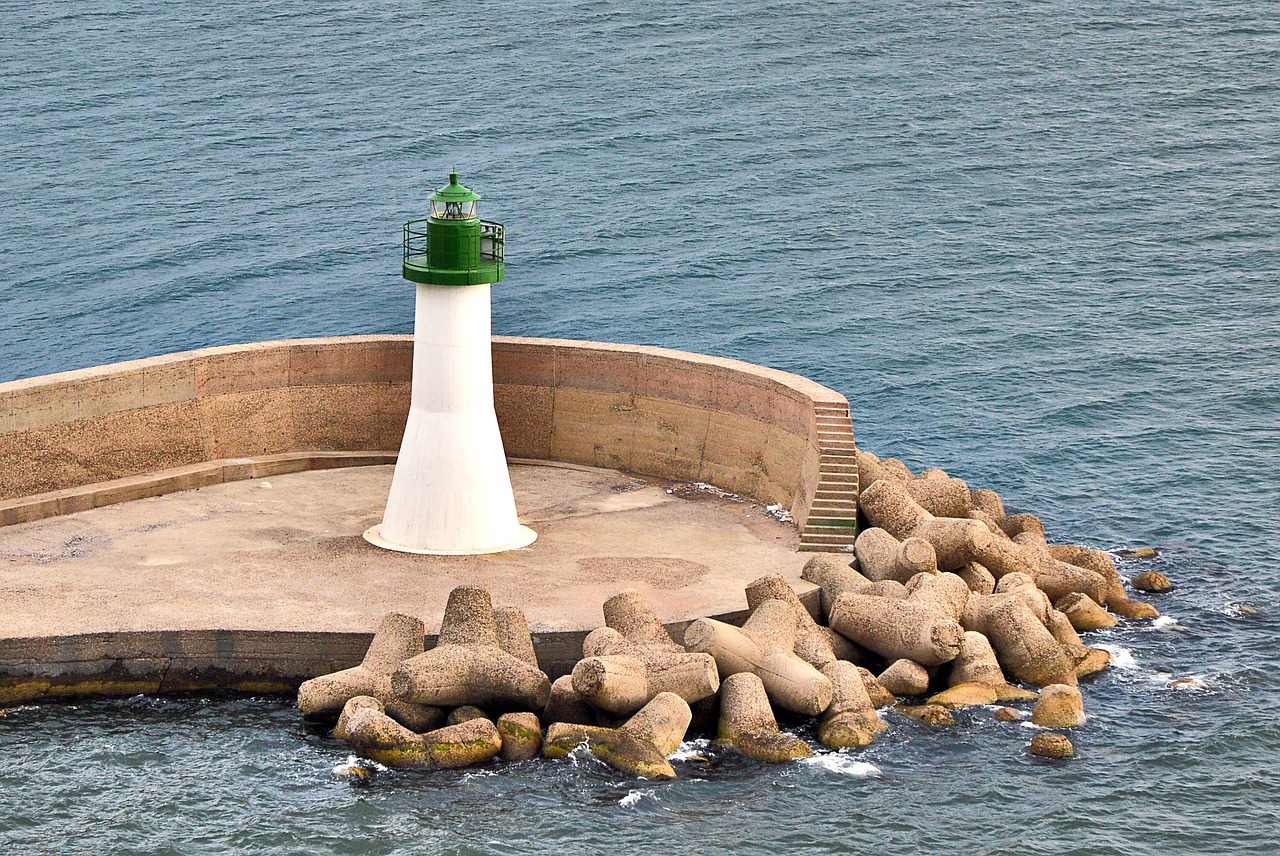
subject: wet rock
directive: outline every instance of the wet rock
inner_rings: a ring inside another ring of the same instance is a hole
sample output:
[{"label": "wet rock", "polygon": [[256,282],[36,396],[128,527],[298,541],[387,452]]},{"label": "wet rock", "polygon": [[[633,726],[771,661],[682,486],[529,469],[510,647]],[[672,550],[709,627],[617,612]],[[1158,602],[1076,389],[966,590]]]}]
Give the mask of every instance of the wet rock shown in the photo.
[{"label": "wet rock", "polygon": [[1066,759],[1074,756],[1074,748],[1069,739],[1064,735],[1050,732],[1037,734],[1032,739],[1028,747],[1030,753],[1037,756],[1056,759]]},{"label": "wet rock", "polygon": [[1128,558],[1153,558],[1159,555],[1158,551],[1148,546],[1144,546],[1136,548],[1123,550],[1119,551],[1118,555]]},{"label": "wet rock", "polygon": [[999,707],[993,713],[993,718],[1002,722],[1018,722],[1023,720],[1028,716],[1023,712],[1010,707]]},{"label": "wet rock", "polygon": [[965,630],[981,633],[990,641],[1004,673],[1016,680],[1040,686],[1056,683],[1076,683],[1075,663],[1063,650],[1062,646],[1045,625],[1033,606],[1034,598],[1028,598],[1028,594],[1041,595],[1038,591],[1025,592],[1016,591],[986,596],[972,595],[967,604],[963,623]]},{"label": "wet rock", "polygon": [[385,713],[384,704],[377,698],[370,696],[356,696],[346,702],[331,736],[344,741],[349,739],[347,728],[350,717],[360,710],[370,709],[380,713]]},{"label": "wet rock", "polygon": [[542,747],[542,735],[541,726],[537,716],[531,712],[504,713],[498,720],[496,725],[501,741],[500,758],[511,761],[527,760],[538,756]]},{"label": "wet rock", "polygon": [[1135,576],[1131,581],[1133,586],[1141,591],[1152,593],[1162,593],[1170,590],[1174,587],[1167,576],[1157,571],[1146,571]]},{"label": "wet rock", "polygon": [[495,757],[501,749],[501,739],[494,724],[486,719],[474,719],[421,734],[412,732],[374,708],[365,706],[347,712],[345,731],[352,747],[362,756],[394,768],[433,769],[452,768],[472,765]]},{"label": "wet rock", "polygon": [[997,688],[989,684],[973,683],[966,683],[953,686],[928,698],[928,705],[936,705],[951,709],[991,704],[999,699]]},{"label": "wet rock", "polygon": [[859,747],[869,745],[875,738],[877,734],[887,728],[871,701],[858,667],[848,661],[834,661],[823,668],[823,673],[833,684],[833,696],[831,704],[823,714],[818,729],[818,737],[825,747],[834,749]]},{"label": "wet rock", "polygon": [[1009,573],[1025,573],[1033,579],[1036,586],[1047,594],[1052,601],[1073,592],[1082,592],[1098,602],[1104,601],[1108,591],[1108,581],[1094,570],[1055,559],[1051,550],[1044,541],[1043,534],[1032,528],[1026,528],[1014,538],[1007,537],[1007,533],[991,534],[990,542],[973,558],[988,569],[998,581]]},{"label": "wet rock", "polygon": [[1154,606],[1145,602],[1124,598],[1110,598],[1107,603],[1108,610],[1126,619],[1134,620],[1153,619],[1159,617],[1160,613]]},{"label": "wet rock", "polygon": [[744,671],[725,677],[721,690],[721,713],[717,737],[719,742],[733,747],[747,757],[771,763],[779,763],[812,755],[812,749],[802,739],[780,732],[761,679],[755,673]]},{"label": "wet rock", "polygon": [[1030,701],[1036,701],[1039,697],[1038,693],[1008,684],[1001,687],[997,687],[997,697],[996,701],[1003,703],[1009,702]]},{"label": "wet rock", "polygon": [[1084,723],[1085,717],[1082,695],[1077,687],[1059,684],[1043,687],[1031,718],[1032,723],[1047,728],[1070,728]]},{"label": "wet rock", "polygon": [[624,773],[646,779],[673,779],[676,775],[666,756],[678,748],[685,735],[692,715],[688,703],[673,693],[661,693],[655,697],[618,729],[554,722],[548,729],[542,749],[543,756],[554,759],[563,758],[579,746],[585,745],[594,756]]},{"label": "wet rock", "polygon": [[939,705],[929,704],[915,706],[899,704],[894,707],[898,712],[929,725],[937,727],[949,726],[954,724],[954,718],[949,710]]},{"label": "wet rock", "polygon": [[1203,689],[1205,685],[1204,681],[1199,678],[1192,677],[1181,678],[1170,681],[1167,686],[1173,689]]},{"label": "wet rock", "polygon": [[1103,649],[1095,648],[1086,648],[1085,656],[1076,663],[1076,674],[1078,678],[1087,677],[1100,672],[1109,667],[1111,663],[1111,656],[1109,652]]}]

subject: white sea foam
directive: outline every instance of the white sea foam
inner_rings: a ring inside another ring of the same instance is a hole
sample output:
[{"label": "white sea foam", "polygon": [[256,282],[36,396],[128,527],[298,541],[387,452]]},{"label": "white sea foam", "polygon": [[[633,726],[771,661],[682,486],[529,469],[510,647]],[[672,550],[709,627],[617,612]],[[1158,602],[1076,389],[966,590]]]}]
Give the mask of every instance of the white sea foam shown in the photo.
[{"label": "white sea foam", "polygon": [[826,770],[835,773],[862,778],[869,777],[878,777],[881,773],[879,768],[868,762],[857,760],[850,756],[836,752],[819,754],[804,759],[803,763],[821,767]]},{"label": "white sea foam", "polygon": [[336,765],[332,768],[332,774],[335,778],[352,781],[366,780],[372,773],[387,771],[386,767],[373,760],[362,758],[355,755],[349,755],[344,763]]},{"label": "white sea foam", "polygon": [[1153,620],[1151,627],[1155,629],[1162,629],[1168,627],[1178,626],[1178,619],[1175,617],[1167,615],[1162,615]]},{"label": "white sea foam", "polygon": [[685,761],[703,758],[710,743],[709,738],[699,738],[681,743],[677,750],[668,756],[668,759],[674,761]]},{"label": "white sea foam", "polygon": [[1114,668],[1125,671],[1131,671],[1141,668],[1129,650],[1120,645],[1104,643],[1100,643],[1095,646],[1106,651],[1111,655],[1112,660],[1111,664]]},{"label": "white sea foam", "polygon": [[658,801],[654,791],[650,790],[634,790],[629,792],[620,799],[618,804],[622,807],[628,808],[633,807],[640,803],[644,798],[648,798],[654,802]]}]

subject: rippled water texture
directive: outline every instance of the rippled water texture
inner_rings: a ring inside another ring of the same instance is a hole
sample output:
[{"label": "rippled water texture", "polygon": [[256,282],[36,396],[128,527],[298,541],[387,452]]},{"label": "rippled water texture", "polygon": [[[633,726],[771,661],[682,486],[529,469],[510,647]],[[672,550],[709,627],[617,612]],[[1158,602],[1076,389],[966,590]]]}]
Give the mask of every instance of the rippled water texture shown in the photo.
[{"label": "rippled water texture", "polygon": [[[863,447],[946,469],[1043,516],[1053,538],[1105,547],[1153,542],[1180,590],[1156,601],[1181,624],[1103,634],[1133,657],[1086,688],[1091,721],[1071,734],[1080,756],[1066,765],[1030,760],[1021,751],[1031,732],[977,716],[942,734],[898,720],[886,740],[852,756],[773,770],[721,756],[681,762],[682,779],[662,786],[623,781],[593,763],[496,766],[472,773],[381,775],[366,789],[332,781],[344,747],[304,729],[284,701],[138,700],[20,709],[0,718],[0,837],[9,852],[595,852],[652,849],[673,853],[873,851],[1078,853],[1273,852],[1277,846],[1277,619],[1280,447],[1280,17],[1273,2],[1033,3],[562,3],[535,13],[516,3],[0,3],[0,380],[195,347],[272,338],[412,329],[412,290],[398,278],[399,223],[426,212],[425,194],[454,166],[485,195],[484,214],[509,228],[509,278],[495,291],[497,332],[641,342],[734,356],[807,374],[848,394]],[[1168,679],[1196,675],[1205,690],[1171,691]]]}]

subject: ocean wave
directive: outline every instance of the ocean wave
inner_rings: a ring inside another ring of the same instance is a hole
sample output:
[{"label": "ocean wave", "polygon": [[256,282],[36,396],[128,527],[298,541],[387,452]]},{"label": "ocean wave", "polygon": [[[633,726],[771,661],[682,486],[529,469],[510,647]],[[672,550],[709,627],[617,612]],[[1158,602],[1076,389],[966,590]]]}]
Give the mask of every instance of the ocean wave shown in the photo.
[{"label": "ocean wave", "polygon": [[859,778],[876,777],[881,776],[881,769],[869,762],[858,760],[851,756],[840,752],[815,754],[801,762],[810,766],[818,767],[830,772]]}]

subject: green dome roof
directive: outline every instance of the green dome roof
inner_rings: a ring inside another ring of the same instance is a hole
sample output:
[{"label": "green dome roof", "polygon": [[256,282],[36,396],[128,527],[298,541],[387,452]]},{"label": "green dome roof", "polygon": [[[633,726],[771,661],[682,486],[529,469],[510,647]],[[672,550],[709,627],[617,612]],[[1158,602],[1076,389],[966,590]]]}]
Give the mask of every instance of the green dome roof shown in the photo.
[{"label": "green dome roof", "polygon": [[449,184],[441,187],[430,195],[429,199],[433,201],[458,202],[478,201],[481,196],[468,188],[458,183],[458,176],[456,172],[451,172]]}]

